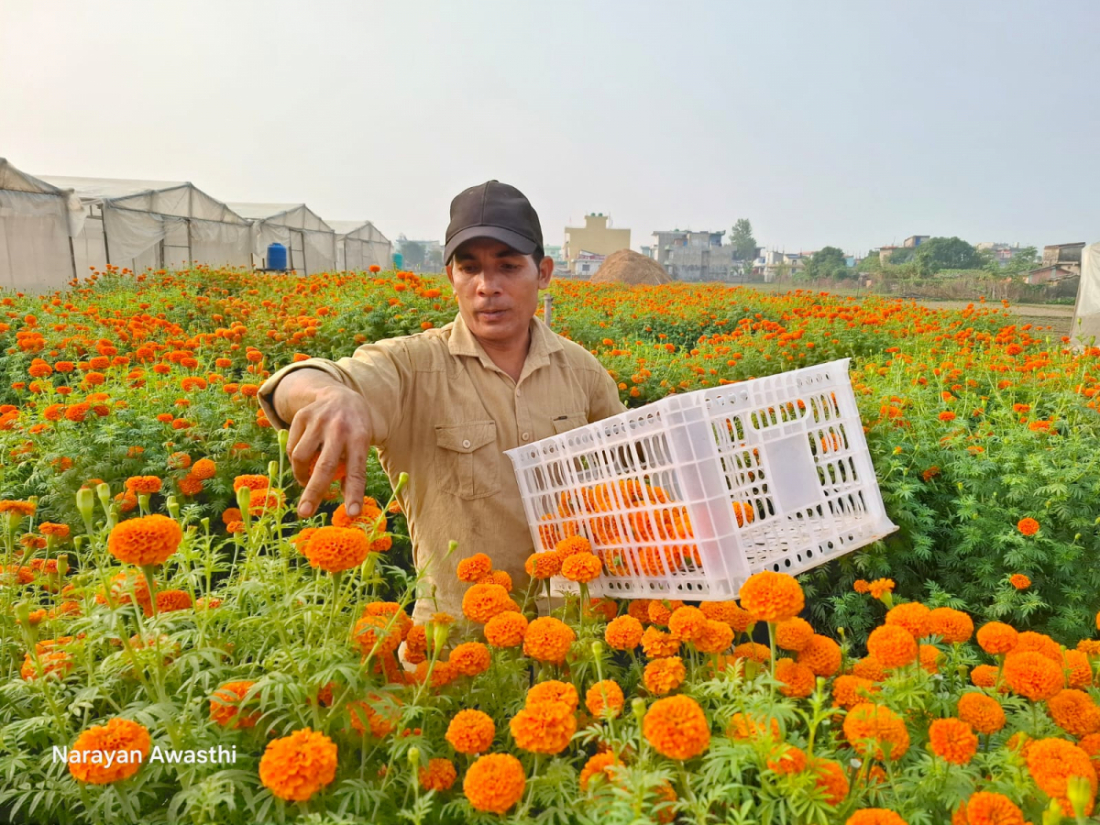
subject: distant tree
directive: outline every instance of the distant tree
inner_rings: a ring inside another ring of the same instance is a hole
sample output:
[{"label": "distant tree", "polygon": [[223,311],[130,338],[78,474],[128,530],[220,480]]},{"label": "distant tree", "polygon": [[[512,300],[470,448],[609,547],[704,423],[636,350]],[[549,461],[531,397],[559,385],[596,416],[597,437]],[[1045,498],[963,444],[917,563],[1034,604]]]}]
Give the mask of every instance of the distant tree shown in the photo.
[{"label": "distant tree", "polygon": [[920,273],[924,278],[946,269],[958,270],[982,268],[983,258],[972,245],[957,237],[946,238],[942,237],[933,237],[921,244],[916,253],[915,258]]},{"label": "distant tree", "polygon": [[842,278],[847,277],[849,273],[844,252],[836,247],[826,246],[814,254],[806,265],[805,274],[809,279],[830,278]]},{"label": "distant tree", "polygon": [[398,239],[398,250],[401,254],[403,258],[403,265],[409,269],[421,266],[425,260],[425,251],[423,245],[414,241],[409,241],[405,235],[401,234]]},{"label": "distant tree", "polygon": [[734,258],[741,262],[741,269],[743,274],[750,267],[756,256],[757,243],[753,235],[751,224],[748,219],[738,219],[731,232],[730,242],[734,249]]},{"label": "distant tree", "polygon": [[1011,258],[1003,264],[993,254],[989,255],[984,268],[996,276],[1003,277],[1021,277],[1039,265],[1041,258],[1036,247],[1030,246],[1016,250]]},{"label": "distant tree", "polygon": [[888,262],[893,265],[899,265],[910,262],[915,258],[918,248],[912,247],[901,247],[893,250],[888,258]]}]

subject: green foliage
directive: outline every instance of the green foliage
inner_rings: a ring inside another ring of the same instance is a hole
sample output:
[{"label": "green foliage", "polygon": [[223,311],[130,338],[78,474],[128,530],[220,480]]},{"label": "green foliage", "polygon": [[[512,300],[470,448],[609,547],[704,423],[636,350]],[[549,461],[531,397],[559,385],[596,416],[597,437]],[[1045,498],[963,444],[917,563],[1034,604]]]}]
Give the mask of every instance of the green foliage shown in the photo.
[{"label": "green foliage", "polygon": [[922,243],[916,250],[915,261],[922,276],[927,277],[935,274],[944,269],[965,269],[980,268],[983,263],[982,257],[972,245],[956,237],[947,238],[941,237],[933,237]]},{"label": "green foliage", "polygon": [[845,278],[854,273],[849,271],[846,262],[846,257],[843,251],[836,247],[826,246],[814,254],[805,266],[804,275],[807,279],[830,278]]}]

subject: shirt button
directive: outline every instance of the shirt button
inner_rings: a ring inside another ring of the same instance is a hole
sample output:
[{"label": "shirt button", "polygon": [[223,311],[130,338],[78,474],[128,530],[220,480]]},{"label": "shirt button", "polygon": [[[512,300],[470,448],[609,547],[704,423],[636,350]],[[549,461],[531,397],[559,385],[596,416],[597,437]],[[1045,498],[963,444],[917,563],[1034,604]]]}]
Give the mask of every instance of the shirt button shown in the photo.
[{"label": "shirt button", "polygon": [[530,434],[527,432],[523,432],[522,437],[523,441],[528,441],[530,438]]},{"label": "shirt button", "polygon": [[470,448],[471,444],[470,440],[465,440],[462,442],[462,446],[467,449]]},{"label": "shirt button", "polygon": [[521,390],[517,389],[516,392],[516,397],[521,397],[522,393]]}]

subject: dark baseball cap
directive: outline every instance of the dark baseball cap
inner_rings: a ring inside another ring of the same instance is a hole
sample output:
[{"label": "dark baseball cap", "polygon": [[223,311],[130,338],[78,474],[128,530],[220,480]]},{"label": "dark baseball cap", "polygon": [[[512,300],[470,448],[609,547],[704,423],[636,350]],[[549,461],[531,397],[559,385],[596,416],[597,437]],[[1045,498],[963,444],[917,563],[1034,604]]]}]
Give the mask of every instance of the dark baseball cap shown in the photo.
[{"label": "dark baseball cap", "polygon": [[447,229],[444,262],[449,264],[457,248],[465,242],[474,238],[490,238],[500,241],[522,254],[531,254],[544,245],[538,216],[528,199],[515,187],[493,180],[485,183],[466,189],[452,200],[450,208],[450,222]]}]

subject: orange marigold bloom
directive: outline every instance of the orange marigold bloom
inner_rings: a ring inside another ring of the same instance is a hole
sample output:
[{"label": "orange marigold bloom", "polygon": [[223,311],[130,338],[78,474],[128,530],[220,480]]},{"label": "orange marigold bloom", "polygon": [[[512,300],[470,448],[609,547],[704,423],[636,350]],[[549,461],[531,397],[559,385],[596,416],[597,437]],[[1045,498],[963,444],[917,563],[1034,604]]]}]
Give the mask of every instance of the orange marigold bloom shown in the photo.
[{"label": "orange marigold bloom", "polygon": [[161,479],[155,476],[135,476],[127,479],[125,483],[125,488],[136,495],[141,494],[152,494],[160,492],[162,488],[162,483]]},{"label": "orange marigold bloom", "polygon": [[259,773],[262,783],[276,796],[287,801],[307,801],[316,792],[334,780],[337,766],[337,745],[327,736],[308,727],[297,731],[289,736],[273,740],[267,746],[259,765]]},{"label": "orange marigold bloom", "polygon": [[705,654],[715,654],[725,652],[731,645],[734,638],[734,631],[729,625],[723,622],[712,620],[707,620],[701,632],[693,643],[698,651]]},{"label": "orange marigold bloom", "polygon": [[883,625],[872,631],[867,641],[868,652],[878,660],[884,668],[891,669],[905,666],[916,660],[919,652],[917,642],[913,635],[905,628],[893,625]]},{"label": "orange marigold bloom", "polygon": [[[388,694],[383,697],[375,693],[370,693],[367,701],[354,701],[349,703],[348,711],[353,729],[362,736],[368,734],[379,739],[389,736],[395,730],[401,714],[400,701],[394,694]],[[331,691],[330,701],[323,704],[331,704]]]},{"label": "orange marigold bloom", "polygon": [[457,645],[450,653],[448,661],[456,673],[471,677],[475,677],[489,668],[491,660],[488,648],[480,642],[468,642]]},{"label": "orange marigold bloom", "polygon": [[704,752],[710,745],[710,729],[703,709],[690,697],[677,695],[657,700],[647,711],[643,720],[643,732],[647,741],[660,754],[672,759],[687,760]]},{"label": "orange marigold bloom", "polygon": [[525,634],[523,648],[524,654],[539,661],[555,664],[563,664],[576,635],[575,631],[563,622],[553,617],[540,617],[530,623]]},{"label": "orange marigold bloom", "polygon": [[309,561],[310,566],[334,573],[357,567],[365,561],[370,551],[370,540],[364,532],[356,528],[326,526],[315,529],[301,551]]},{"label": "orange marigold bloom", "polygon": [[1058,664],[1062,664],[1062,654],[1060,645],[1048,635],[1032,631],[1026,631],[1019,634],[1017,644],[1012,652],[1036,652]]},{"label": "orange marigold bloom", "polygon": [[905,754],[910,744],[909,735],[903,719],[887,706],[869,703],[862,703],[851,709],[845,718],[843,728],[846,737],[856,751],[868,759],[872,756],[880,761],[884,760],[883,744],[890,747],[889,758],[895,761]]},{"label": "orange marigold bloom", "polygon": [[816,759],[809,765],[815,776],[815,783],[817,787],[824,791],[826,800],[830,805],[838,806],[848,795],[850,788],[846,773],[840,764],[834,760],[824,759]]},{"label": "orange marigold bloom", "polygon": [[613,752],[607,752],[599,753],[589,759],[585,764],[580,774],[579,783],[582,791],[587,791],[590,780],[597,776],[611,777],[616,769],[622,765]]},{"label": "orange marigold bloom", "polygon": [[545,580],[560,574],[562,561],[560,556],[554,552],[543,552],[530,555],[525,563],[525,570],[530,577],[539,580]]},{"label": "orange marigold bloom", "polygon": [[71,532],[68,525],[50,522],[44,522],[39,525],[39,529],[42,534],[46,536],[52,536],[61,539],[68,538]]},{"label": "orange marigold bloom", "polygon": [[977,752],[978,738],[969,724],[959,719],[950,717],[936,720],[929,727],[929,745],[934,754],[953,764],[962,765],[968,764]]},{"label": "orange marigold bloom", "polygon": [[846,821],[845,825],[906,825],[905,820],[898,814],[887,809],[877,808],[865,808],[855,812]]},{"label": "orange marigold bloom", "polygon": [[642,624],[637,619],[630,615],[624,615],[611,620],[605,629],[605,640],[611,648],[623,651],[635,649],[641,642],[643,634]]},{"label": "orange marigold bloom", "polygon": [[978,631],[976,637],[979,646],[986,652],[992,655],[1008,653],[1016,647],[1020,636],[1017,631],[1009,625],[998,622],[990,622],[983,625]]},{"label": "orange marigold bloom", "polygon": [[671,656],[664,658],[658,658],[648,663],[644,670],[643,681],[648,691],[655,695],[664,695],[678,688],[683,682],[686,677],[686,670],[680,656]]},{"label": "orange marigold bloom", "polygon": [[817,676],[829,678],[833,676],[840,668],[842,657],[839,645],[832,639],[826,636],[814,634],[798,654],[795,661],[806,666]]},{"label": "orange marigold bloom", "polygon": [[817,680],[812,670],[804,664],[800,664],[789,658],[781,658],[776,661],[775,672],[775,678],[784,684],[779,691],[785,696],[796,698],[803,698],[809,696],[813,691]]},{"label": "orange marigold bloom", "polygon": [[485,624],[484,629],[485,638],[489,645],[498,648],[509,648],[518,646],[522,643],[529,623],[527,618],[522,613],[510,611],[496,615]]},{"label": "orange marigold bloom", "polygon": [[646,628],[641,637],[641,642],[645,655],[650,658],[658,658],[675,655],[678,651],[681,643],[671,635],[653,626]]},{"label": "orange marigold bloom", "polygon": [[768,646],[751,642],[747,642],[736,646],[733,651],[732,655],[736,658],[748,659],[762,664],[770,661],[771,657],[771,652]]},{"label": "orange marigold bloom", "polygon": [[647,602],[647,612],[648,620],[654,624],[667,626],[673,613],[684,605],[683,601],[662,599],[660,600],[651,600]]},{"label": "orange marigold bloom", "polygon": [[778,774],[792,774],[801,773],[807,767],[807,756],[801,749],[790,745],[781,745],[782,752],[777,758],[767,759],[767,767]]},{"label": "orange marigold bloom", "polygon": [[480,624],[485,624],[492,618],[501,613],[511,611],[518,611],[518,606],[503,586],[496,584],[476,584],[467,589],[463,597],[462,607],[464,615],[469,619]]},{"label": "orange marigold bloom", "polygon": [[1020,533],[1026,536],[1031,536],[1038,532],[1040,525],[1036,519],[1029,517],[1025,517],[1018,522],[1017,527]]},{"label": "orange marigold bloom", "polygon": [[868,587],[869,591],[873,598],[881,600],[886,593],[892,593],[896,585],[893,579],[883,578],[872,581]]},{"label": "orange marigold bloom", "polygon": [[797,652],[802,650],[814,635],[814,630],[808,622],[798,616],[778,623],[776,627],[776,644],[778,648],[789,651]]},{"label": "orange marigold bloom", "polygon": [[[81,753],[80,759],[67,762],[69,770],[78,781],[96,784],[105,784],[123,780],[135,775],[151,751],[152,744],[148,729],[133,721],[115,717],[104,725],[91,727],[81,733],[73,745],[70,751]],[[130,756],[133,750],[140,752],[141,760],[132,761],[114,758],[108,767],[109,754]],[[99,756],[96,761],[92,762],[93,754],[98,752]]]},{"label": "orange marigold bloom", "polygon": [[1025,820],[1021,809],[1005,796],[999,793],[984,791],[980,791],[973,794],[965,804],[965,817],[962,821],[962,825],[1025,825]]},{"label": "orange marigold bloom", "polygon": [[1027,589],[1031,584],[1030,578],[1022,574],[1013,574],[1010,578],[1010,584],[1018,590]]},{"label": "orange marigold bloom", "polygon": [[426,766],[420,768],[418,775],[421,786],[424,790],[442,792],[449,790],[454,784],[457,779],[457,773],[454,765],[450,760],[442,758],[431,758]]},{"label": "orange marigold bloom", "polygon": [[699,608],[708,619],[726,623],[737,633],[744,632],[752,621],[752,616],[733,601],[723,601],[719,602],[701,602]]},{"label": "orange marigold bloom", "polygon": [[945,643],[956,644],[964,643],[970,639],[974,630],[973,622],[967,614],[951,608],[941,607],[930,611],[927,619],[926,628],[928,635],[940,636]]},{"label": "orange marigold bloom", "polygon": [[871,695],[878,693],[880,689],[876,683],[870,680],[849,674],[836,677],[832,687],[833,702],[834,706],[850,709],[856,705],[869,702]]},{"label": "orange marigold bloom", "polygon": [[177,589],[158,591],[155,600],[158,613],[166,613],[192,608],[192,600],[190,594],[185,591]]},{"label": "orange marigold bloom", "polygon": [[958,703],[958,716],[980,733],[988,735],[1000,731],[1006,723],[1006,717],[1002,706],[995,698],[979,692],[968,692],[961,696]]},{"label": "orange marigold bloom", "polygon": [[787,574],[764,571],[750,576],[740,589],[740,599],[742,607],[760,621],[777,622],[792,618],[798,615],[804,609],[804,595],[801,587],[795,578]]},{"label": "orange marigold bloom", "polygon": [[1100,731],[1100,709],[1089,694],[1077,689],[1063,689],[1048,700],[1048,708],[1055,723],[1068,733],[1078,739]]},{"label": "orange marigold bloom", "polygon": [[1073,816],[1073,809],[1068,797],[1068,780],[1074,776],[1084,777],[1088,782],[1091,790],[1084,812],[1085,816],[1090,816],[1093,810],[1097,786],[1097,774],[1084,750],[1063,739],[1047,738],[1028,743],[1024,755],[1030,774],[1038,786],[1049,796],[1059,802],[1065,816]]},{"label": "orange marigold bloom", "polygon": [[733,715],[727,730],[727,735],[731,738],[741,741],[758,738],[765,735],[770,727],[770,737],[777,742],[782,739],[779,723],[774,717],[769,720],[758,720],[739,712]]},{"label": "orange marigold bloom", "polygon": [[577,727],[576,718],[568,705],[553,701],[533,703],[529,700],[526,708],[519,711],[510,722],[510,729],[518,747],[534,753],[555,754],[559,753],[567,747]]},{"label": "orange marigold bloom", "polygon": [[933,675],[939,673],[939,662],[942,656],[941,652],[936,646],[928,644],[921,644],[919,647],[919,653],[918,657],[921,668]]},{"label": "orange marigold bloom", "polygon": [[[978,687],[990,688],[995,686],[998,674],[998,667],[990,665],[978,665],[970,672],[970,677],[973,684]],[[1002,685],[1001,692],[1005,692],[1007,685]]]},{"label": "orange marigold bloom", "polygon": [[856,593],[862,594],[866,594],[870,592],[870,583],[862,579],[857,579],[853,584],[853,588]]},{"label": "orange marigold bloom", "polygon": [[554,552],[558,554],[559,558],[563,560],[569,556],[578,553],[591,553],[592,549],[591,543],[584,536],[574,535],[565,538],[558,542],[555,546]]},{"label": "orange marigold bloom", "polygon": [[594,684],[586,693],[585,704],[589,712],[596,718],[617,718],[623,710],[625,699],[622,689],[616,681],[605,679]]},{"label": "orange marigold bloom", "polygon": [[463,786],[464,792],[471,805],[478,811],[503,814],[522,798],[526,783],[526,776],[521,762],[510,754],[491,754],[481,757],[467,770]]},{"label": "orange marigold bloom", "polygon": [[189,473],[183,478],[179,480],[178,485],[180,493],[186,496],[195,496],[202,492],[204,488],[203,482],[192,474]]},{"label": "orange marigold bloom", "polygon": [[678,608],[671,613],[668,621],[669,633],[673,638],[683,641],[694,641],[703,633],[708,620],[706,616],[698,607],[683,606]]},{"label": "orange marigold bloom", "polygon": [[121,561],[139,566],[161,564],[176,552],[182,539],[182,529],[174,519],[158,514],[145,516],[121,521],[113,527],[108,538],[108,550]]},{"label": "orange marigold bloom", "polygon": [[1014,651],[1005,657],[1003,668],[1003,676],[1006,683],[1014,692],[1033,701],[1044,701],[1052,697],[1063,688],[1063,674],[1061,668],[1047,657],[1033,651],[1018,652]]},{"label": "orange marigold bloom", "polygon": [[579,707],[579,696],[575,687],[570,683],[554,680],[546,680],[537,683],[528,690],[526,697],[526,703],[528,707],[542,703],[559,703],[568,707],[572,713]]},{"label": "orange marigold bloom", "polygon": [[24,516],[28,517],[34,514],[36,506],[33,502],[13,500],[0,500],[0,514],[13,513],[20,516]]},{"label": "orange marigold bloom", "polygon": [[602,571],[602,563],[598,556],[591,553],[575,553],[563,559],[561,569],[561,575],[567,579],[580,583],[587,583],[598,577]]},{"label": "orange marigold bloom", "polygon": [[266,475],[243,475],[237,476],[234,480],[233,488],[236,492],[244,486],[252,490],[262,490],[270,487],[270,481]]},{"label": "orange marigold bloom", "polygon": [[[25,653],[25,659],[20,671],[21,678],[25,681],[35,681],[38,677],[38,668],[41,667],[42,676],[46,678],[53,677],[62,681],[71,672],[73,665],[73,661],[70,655],[65,650],[50,651],[37,650],[38,658],[38,665],[30,653]],[[44,613],[44,611],[35,611],[35,613]],[[39,622],[30,621],[32,625]],[[41,644],[37,645],[41,648]]]},{"label": "orange marigold bloom", "polygon": [[457,752],[468,754],[474,754],[487,752],[491,746],[496,734],[495,725],[491,717],[481,711],[475,710],[461,710],[453,717],[448,727],[445,738]]},{"label": "orange marigold bloom", "polygon": [[[628,606],[627,614],[640,622],[649,622],[648,608],[651,600],[645,599],[637,599],[629,601]],[[1098,629],[1100,629],[1100,614],[1098,614]]]},{"label": "orange marigold bloom", "polygon": [[885,624],[888,625],[901,627],[911,633],[915,639],[922,639],[926,634],[926,625],[928,616],[930,612],[929,608],[920,602],[907,602],[891,608],[886,615]]},{"label": "orange marigold bloom", "polygon": [[367,615],[360,618],[354,627],[353,634],[355,641],[364,655],[371,656],[383,657],[395,651],[401,642],[401,636],[399,626],[382,616]]},{"label": "orange marigold bloom", "polygon": [[200,480],[206,480],[212,478],[216,475],[216,465],[214,461],[208,458],[202,458],[194,464],[191,470],[191,474]]},{"label": "orange marigold bloom", "polygon": [[476,583],[492,571],[492,563],[490,557],[483,553],[478,553],[473,556],[465,558],[458,562],[456,573],[457,578],[461,581],[471,583]]},{"label": "orange marigold bloom", "polygon": [[242,713],[242,702],[255,683],[251,681],[233,681],[225,684],[215,691],[210,700],[210,719],[223,727],[231,727],[238,729],[255,727],[260,718],[260,711],[246,715]]},{"label": "orange marigold bloom", "polygon": [[1087,655],[1077,650],[1067,650],[1064,655],[1063,665],[1067,676],[1067,687],[1078,689],[1088,688],[1092,682],[1092,672]]}]

